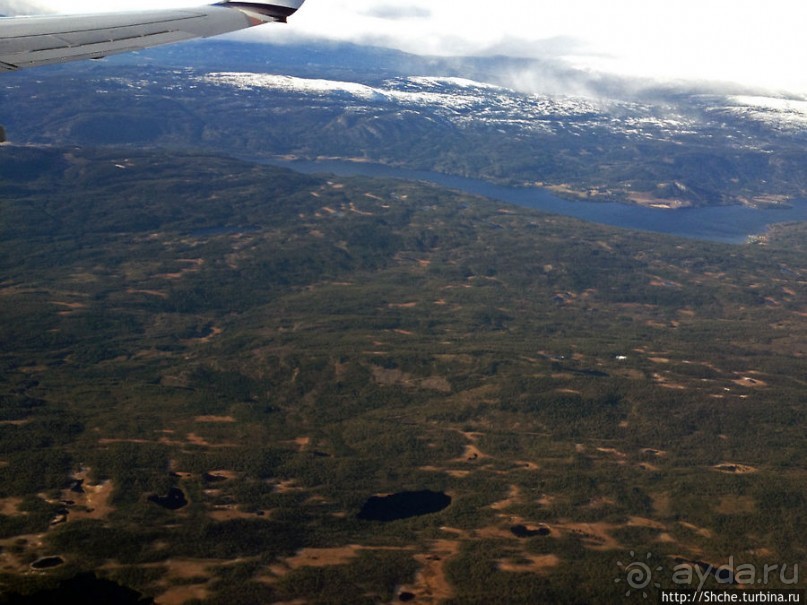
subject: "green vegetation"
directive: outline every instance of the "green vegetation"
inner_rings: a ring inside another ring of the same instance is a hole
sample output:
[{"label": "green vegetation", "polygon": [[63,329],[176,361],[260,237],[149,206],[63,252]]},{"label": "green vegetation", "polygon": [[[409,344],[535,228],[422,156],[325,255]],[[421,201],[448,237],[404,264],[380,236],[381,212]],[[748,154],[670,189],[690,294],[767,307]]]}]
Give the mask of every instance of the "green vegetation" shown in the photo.
[{"label": "green vegetation", "polygon": [[[805,531],[804,353],[807,285],[802,226],[778,227],[761,245],[727,246],[603,228],[401,181],[310,177],[206,155],[4,147],[0,151],[0,556],[0,586],[27,593],[89,570],[164,602],[265,603],[303,598],[312,603],[388,602],[400,589],[452,603],[559,602],[613,603],[622,590],[614,582],[630,552],[649,553],[672,568],[674,556],[715,563],[803,563]],[[426,489],[450,494],[453,503],[443,512],[386,523],[360,521],[355,516],[369,496]],[[176,486],[189,504],[174,512],[148,501]],[[61,556],[65,565],[31,574],[28,565],[42,556]],[[548,527],[551,535],[517,538],[509,529],[516,524]]]}]

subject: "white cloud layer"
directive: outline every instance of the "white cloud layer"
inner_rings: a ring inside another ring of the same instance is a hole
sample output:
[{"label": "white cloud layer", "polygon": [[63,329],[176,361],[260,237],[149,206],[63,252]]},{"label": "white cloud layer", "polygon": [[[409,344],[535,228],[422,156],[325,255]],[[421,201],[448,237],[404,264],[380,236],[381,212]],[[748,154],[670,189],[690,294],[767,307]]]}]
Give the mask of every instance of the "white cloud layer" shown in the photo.
[{"label": "white cloud layer", "polygon": [[[802,31],[807,20],[807,2],[800,0],[668,0],[565,0],[559,3],[530,0],[472,0],[309,0],[287,26],[259,28],[241,36],[254,41],[265,37],[284,40],[303,36],[382,45],[420,54],[484,54],[496,52],[557,60],[585,70],[659,80],[730,82],[807,96],[807,40]],[[106,0],[103,10],[191,6],[201,3],[197,0]],[[97,0],[36,0],[39,6],[62,12],[88,12],[100,10]],[[21,0],[0,0],[0,12],[11,12],[7,7],[19,12]]]}]

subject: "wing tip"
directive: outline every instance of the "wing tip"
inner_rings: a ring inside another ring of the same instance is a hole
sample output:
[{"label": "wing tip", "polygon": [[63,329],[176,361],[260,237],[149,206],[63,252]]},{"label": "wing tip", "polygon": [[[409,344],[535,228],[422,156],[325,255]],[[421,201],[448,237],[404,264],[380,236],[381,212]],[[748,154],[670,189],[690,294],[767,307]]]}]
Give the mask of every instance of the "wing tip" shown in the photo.
[{"label": "wing tip", "polygon": [[269,1],[253,0],[226,0],[218,4],[221,6],[247,11],[268,17],[277,22],[286,22],[287,18],[293,15],[303,4],[305,0],[273,0]]}]

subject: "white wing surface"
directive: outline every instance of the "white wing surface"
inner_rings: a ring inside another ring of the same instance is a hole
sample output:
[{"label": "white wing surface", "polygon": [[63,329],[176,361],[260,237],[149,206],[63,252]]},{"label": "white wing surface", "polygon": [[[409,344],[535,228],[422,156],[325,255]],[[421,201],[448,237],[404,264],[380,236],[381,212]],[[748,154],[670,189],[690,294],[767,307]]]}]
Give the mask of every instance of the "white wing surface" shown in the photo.
[{"label": "white wing surface", "polygon": [[194,38],[214,36],[270,22],[283,22],[303,4],[304,0],[249,0],[245,1],[225,1],[217,4],[188,9],[145,10],[120,13],[108,13],[0,18],[0,71],[11,71],[27,67],[83,59],[91,59]]}]

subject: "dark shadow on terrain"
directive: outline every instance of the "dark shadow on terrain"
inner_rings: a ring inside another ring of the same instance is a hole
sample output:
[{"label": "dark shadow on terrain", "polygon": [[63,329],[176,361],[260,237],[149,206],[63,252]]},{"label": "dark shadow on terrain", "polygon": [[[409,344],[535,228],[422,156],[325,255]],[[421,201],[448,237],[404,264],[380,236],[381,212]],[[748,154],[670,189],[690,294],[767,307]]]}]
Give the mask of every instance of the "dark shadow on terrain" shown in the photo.
[{"label": "dark shadow on terrain", "polygon": [[92,573],[84,573],[60,582],[57,588],[42,591],[29,595],[22,595],[18,593],[13,593],[0,597],[0,605],[45,605],[82,603],[126,605],[149,605],[155,603],[152,598],[146,597],[133,590],[106,579],[99,579]]}]

